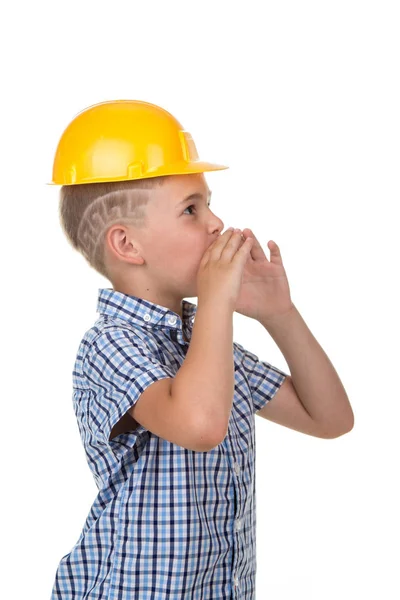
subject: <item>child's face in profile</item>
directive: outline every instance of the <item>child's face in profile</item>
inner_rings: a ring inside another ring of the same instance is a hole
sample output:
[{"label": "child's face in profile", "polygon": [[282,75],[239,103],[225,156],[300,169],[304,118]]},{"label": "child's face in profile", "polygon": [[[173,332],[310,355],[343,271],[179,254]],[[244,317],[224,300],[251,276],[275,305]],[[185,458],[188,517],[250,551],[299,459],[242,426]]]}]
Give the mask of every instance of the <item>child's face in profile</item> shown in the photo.
[{"label": "child's face in profile", "polygon": [[[195,174],[169,176],[163,186],[152,191],[152,198],[148,205],[149,229],[144,231],[143,242],[145,249],[145,258],[150,270],[155,276],[155,280],[161,283],[167,289],[175,287],[175,291],[181,290],[182,297],[197,295],[195,284],[198,268],[205,251],[221,233],[224,227],[222,220],[210,209],[210,191],[203,173]],[[191,194],[198,196],[187,199]]]},{"label": "child's face in profile", "polygon": [[[220,218],[213,213],[210,207],[210,191],[203,173],[198,174],[176,175],[169,176],[163,185],[151,190],[151,198],[146,208],[148,227],[143,229],[129,228],[129,267],[124,263],[124,271],[114,288],[120,291],[147,299],[180,312],[181,298],[197,296],[197,274],[200,263],[205,251],[223,231],[225,225]],[[192,193],[198,196],[187,199]]]}]

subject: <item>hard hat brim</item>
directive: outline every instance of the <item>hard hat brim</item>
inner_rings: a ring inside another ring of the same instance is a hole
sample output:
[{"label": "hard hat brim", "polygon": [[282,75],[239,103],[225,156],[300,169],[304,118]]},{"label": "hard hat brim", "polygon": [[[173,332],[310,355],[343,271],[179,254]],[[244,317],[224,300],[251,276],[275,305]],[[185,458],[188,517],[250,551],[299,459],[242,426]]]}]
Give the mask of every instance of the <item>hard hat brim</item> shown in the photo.
[{"label": "hard hat brim", "polygon": [[[228,166],[204,161],[194,161],[190,162],[181,162],[151,170],[149,170],[143,175],[139,177],[129,177],[123,176],[115,178],[108,177],[104,178],[90,178],[75,182],[80,184],[102,182],[122,181],[140,179],[162,176],[169,175],[178,175],[191,174],[228,169]],[[72,185],[71,182],[54,181],[46,183],[46,185]]]},{"label": "hard hat brim", "polygon": [[220,170],[230,168],[227,166],[203,161],[193,161],[191,162],[181,162],[173,164],[170,164],[164,167],[160,167],[154,170],[154,175],[151,169],[147,171],[148,176],[173,175],[199,173]]}]

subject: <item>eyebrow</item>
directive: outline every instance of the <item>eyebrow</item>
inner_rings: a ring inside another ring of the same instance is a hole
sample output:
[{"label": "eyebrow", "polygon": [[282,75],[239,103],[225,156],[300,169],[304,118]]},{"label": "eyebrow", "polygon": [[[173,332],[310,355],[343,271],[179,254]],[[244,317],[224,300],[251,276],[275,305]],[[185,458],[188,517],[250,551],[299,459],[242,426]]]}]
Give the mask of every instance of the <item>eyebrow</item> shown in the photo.
[{"label": "eyebrow", "polygon": [[[200,200],[204,198],[204,194],[202,193],[197,192],[191,194],[177,204],[177,208],[178,207],[189,201],[194,200]],[[212,191],[208,189],[208,193],[207,197],[210,202]]]}]

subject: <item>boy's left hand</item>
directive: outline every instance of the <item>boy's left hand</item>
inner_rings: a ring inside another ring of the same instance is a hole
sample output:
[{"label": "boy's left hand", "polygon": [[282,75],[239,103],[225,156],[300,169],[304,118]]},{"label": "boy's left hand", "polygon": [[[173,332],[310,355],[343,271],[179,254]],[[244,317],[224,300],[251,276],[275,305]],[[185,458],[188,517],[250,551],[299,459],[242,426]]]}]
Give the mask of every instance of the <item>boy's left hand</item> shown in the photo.
[{"label": "boy's left hand", "polygon": [[275,317],[287,313],[293,306],[291,299],[289,285],[278,245],[272,239],[267,244],[270,250],[270,260],[268,260],[260,244],[251,229],[245,229],[241,231],[243,236],[242,245],[248,236],[253,238],[252,247],[243,272],[242,284],[235,311],[239,313],[259,321]]}]

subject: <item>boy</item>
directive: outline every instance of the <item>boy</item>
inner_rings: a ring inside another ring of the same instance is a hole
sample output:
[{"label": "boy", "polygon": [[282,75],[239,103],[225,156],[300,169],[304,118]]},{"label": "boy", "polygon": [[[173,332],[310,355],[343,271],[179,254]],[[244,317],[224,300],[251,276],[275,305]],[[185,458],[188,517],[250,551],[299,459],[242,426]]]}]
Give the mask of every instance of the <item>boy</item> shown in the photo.
[{"label": "boy", "polygon": [[[88,462],[99,490],[76,544],[58,565],[51,600],[80,600],[167,600],[255,599],[256,551],[255,445],[254,414],[321,438],[338,437],[352,428],[352,412],[339,378],[292,303],[278,247],[273,242],[270,262],[249,230],[222,233],[223,223],[210,209],[211,192],[202,173],[227,167],[199,161],[192,137],[169,112],[149,103],[124,100],[100,103],[80,113],[64,132],[58,146],[53,169],[53,184],[61,184],[60,220],[68,240],[96,270],[112,282],[113,288],[99,288],[97,311],[101,315],[81,340],[73,373],[73,404]],[[282,350],[294,378],[266,362],[233,341],[233,311],[261,321]],[[182,298],[198,296],[197,306]]]}]

